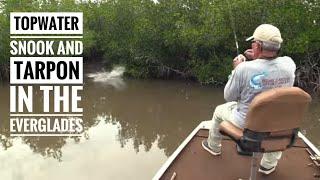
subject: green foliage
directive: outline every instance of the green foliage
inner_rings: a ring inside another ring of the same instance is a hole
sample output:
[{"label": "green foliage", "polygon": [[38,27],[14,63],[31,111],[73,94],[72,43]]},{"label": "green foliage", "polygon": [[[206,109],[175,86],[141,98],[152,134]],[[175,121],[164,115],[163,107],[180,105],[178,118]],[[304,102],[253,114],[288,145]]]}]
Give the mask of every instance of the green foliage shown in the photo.
[{"label": "green foliage", "polygon": [[282,54],[293,57],[299,66],[304,66],[306,60],[312,64],[319,64],[316,54],[320,54],[320,5],[318,0],[308,0],[304,1],[296,0],[171,0],[159,0],[155,3],[151,0],[113,0],[101,1],[41,0],[36,1],[22,0],[8,0],[1,4],[0,19],[0,62],[8,62],[9,52],[9,23],[8,18],[9,12],[16,11],[82,11],[84,15],[84,41],[85,49],[84,56],[88,58],[104,57],[108,65],[125,65],[127,70],[126,75],[139,78],[170,78],[177,77],[194,78],[205,84],[222,84],[227,80],[227,76],[231,69],[231,62],[236,53],[233,31],[237,34],[241,52],[250,47],[249,43],[244,42],[245,38],[251,35],[256,27],[263,23],[273,24],[281,30],[284,40]]},{"label": "green foliage", "polygon": [[8,62],[9,52],[10,51],[9,48],[10,39],[8,35],[9,33],[9,18],[4,14],[0,14],[0,48],[0,64]]},{"label": "green foliage", "polygon": [[199,80],[201,82],[204,84],[211,84],[220,85],[224,82],[226,77],[228,77],[228,76],[231,71],[230,61],[231,57],[223,58],[214,57],[206,64],[201,64],[201,60],[200,63],[195,61],[192,62],[193,66],[193,70],[196,76]]}]

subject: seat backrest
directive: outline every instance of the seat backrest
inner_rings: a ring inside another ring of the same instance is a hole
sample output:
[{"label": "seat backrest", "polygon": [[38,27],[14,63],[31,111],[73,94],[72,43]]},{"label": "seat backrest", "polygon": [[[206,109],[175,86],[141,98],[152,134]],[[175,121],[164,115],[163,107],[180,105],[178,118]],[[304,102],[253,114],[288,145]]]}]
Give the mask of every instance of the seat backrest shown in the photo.
[{"label": "seat backrest", "polygon": [[243,136],[240,140],[240,144],[244,150],[254,152],[265,152],[282,151],[292,146],[294,143],[299,128],[304,115],[308,108],[308,106],[311,101],[311,96],[299,88],[295,87],[285,87],[283,88],[276,88],[261,93],[255,97],[250,105],[246,118],[246,124],[244,130]]},{"label": "seat backrest", "polygon": [[255,97],[250,105],[246,118],[246,123],[245,128],[256,132],[283,132],[297,128],[299,128],[304,115],[308,108],[308,106],[311,101],[310,95],[301,89],[297,87],[285,87],[281,88],[277,88],[266,91],[261,93]]}]

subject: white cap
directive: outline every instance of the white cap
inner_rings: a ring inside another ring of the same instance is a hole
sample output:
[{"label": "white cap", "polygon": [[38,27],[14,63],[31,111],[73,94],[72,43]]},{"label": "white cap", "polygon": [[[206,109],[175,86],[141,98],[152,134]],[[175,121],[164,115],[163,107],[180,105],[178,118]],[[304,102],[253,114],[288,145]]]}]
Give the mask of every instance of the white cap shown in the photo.
[{"label": "white cap", "polygon": [[259,26],[254,30],[253,36],[252,36],[246,39],[246,41],[255,40],[259,40],[259,41],[275,43],[280,44],[284,41],[283,40],[281,37],[281,34],[279,29],[276,27],[270,24],[263,24]]}]

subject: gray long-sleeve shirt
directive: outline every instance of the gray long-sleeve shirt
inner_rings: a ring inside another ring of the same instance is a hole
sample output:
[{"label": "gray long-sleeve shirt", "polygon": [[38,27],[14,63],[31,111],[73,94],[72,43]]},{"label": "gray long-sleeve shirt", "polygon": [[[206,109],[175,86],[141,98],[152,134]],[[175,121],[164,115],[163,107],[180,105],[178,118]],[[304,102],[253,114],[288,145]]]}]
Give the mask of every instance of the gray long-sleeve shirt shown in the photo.
[{"label": "gray long-sleeve shirt", "polygon": [[256,95],[266,90],[278,87],[289,87],[293,86],[295,75],[296,66],[293,60],[289,57],[285,56],[286,57],[279,57],[272,60],[258,59],[251,61],[247,61],[239,64],[233,71],[225,87],[224,92],[224,97],[226,101],[237,101],[237,107],[234,111],[235,121],[242,129],[244,127],[246,114],[248,110],[248,106]]}]

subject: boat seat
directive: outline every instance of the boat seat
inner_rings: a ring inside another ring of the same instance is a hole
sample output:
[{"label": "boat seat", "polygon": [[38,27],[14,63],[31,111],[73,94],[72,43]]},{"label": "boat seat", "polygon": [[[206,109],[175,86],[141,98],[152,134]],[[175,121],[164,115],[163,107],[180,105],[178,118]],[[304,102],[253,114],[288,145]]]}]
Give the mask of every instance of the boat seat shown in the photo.
[{"label": "boat seat", "polygon": [[[227,121],[223,121],[220,125],[219,131],[224,135],[226,135],[233,139],[244,154],[248,154],[252,153],[253,160],[252,161],[252,167],[256,162],[258,153],[281,151],[291,147],[294,143],[298,133],[301,122],[311,100],[310,95],[297,87],[285,87],[281,88],[277,88],[265,91],[255,96],[249,107],[246,117],[246,121],[244,129],[239,128]],[[255,169],[251,171],[251,178],[253,180],[256,172],[256,165]]]},{"label": "boat seat", "polygon": [[231,123],[232,122],[227,121],[223,121],[220,125],[219,129],[223,134],[227,135],[235,141],[239,141],[243,135],[243,129],[240,128]]}]

